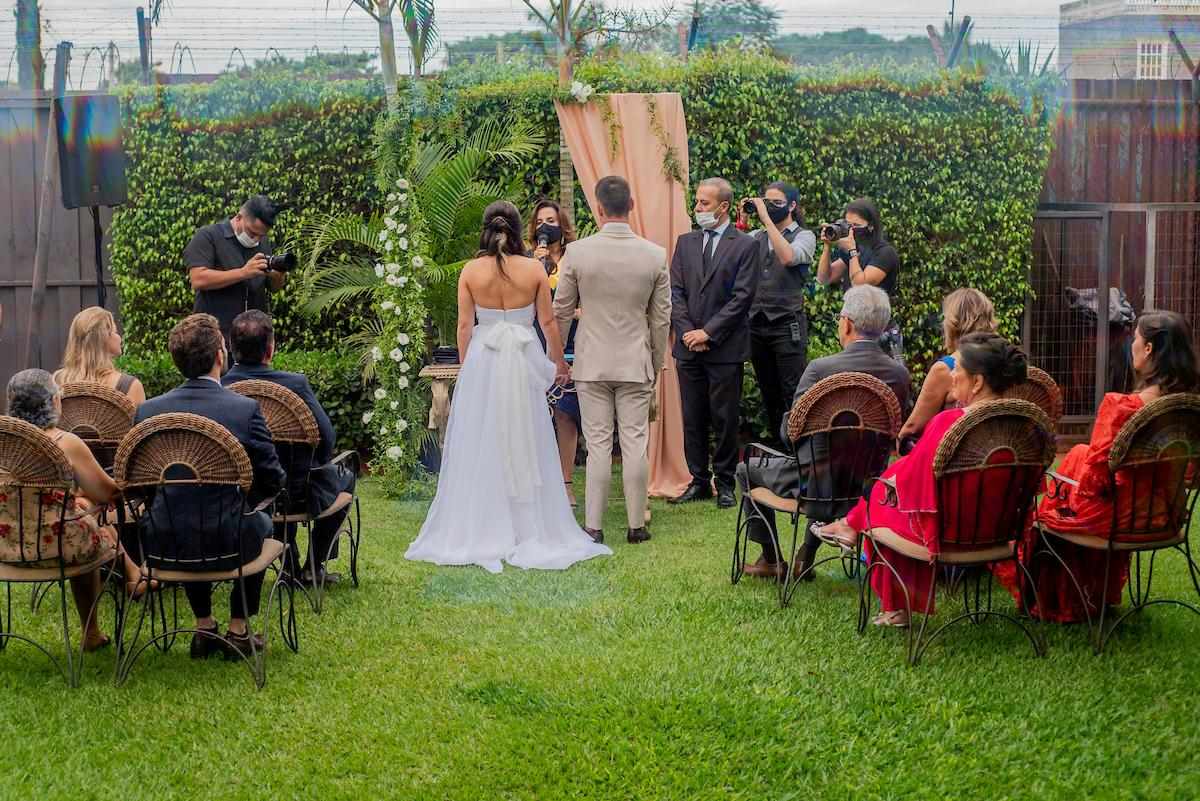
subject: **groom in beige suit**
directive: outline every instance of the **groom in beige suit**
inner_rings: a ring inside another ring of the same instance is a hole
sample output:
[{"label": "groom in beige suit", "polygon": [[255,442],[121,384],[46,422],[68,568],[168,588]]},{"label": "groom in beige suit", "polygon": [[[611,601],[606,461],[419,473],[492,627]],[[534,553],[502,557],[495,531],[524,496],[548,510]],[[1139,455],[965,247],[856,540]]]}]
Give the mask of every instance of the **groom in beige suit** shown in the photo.
[{"label": "groom in beige suit", "polygon": [[575,340],[575,360],[572,374],[578,393],[588,455],[584,527],[596,542],[603,542],[602,521],[610,490],[614,417],[618,424],[628,525],[627,540],[636,544],[651,539],[645,527],[648,474],[647,450],[651,401],[666,353],[671,309],[669,272],[665,249],[634,234],[628,220],[634,205],[628,181],[615,175],[600,179],[595,192],[600,233],[569,244],[561,263],[554,303],[555,316],[565,337],[577,306],[582,310]]}]

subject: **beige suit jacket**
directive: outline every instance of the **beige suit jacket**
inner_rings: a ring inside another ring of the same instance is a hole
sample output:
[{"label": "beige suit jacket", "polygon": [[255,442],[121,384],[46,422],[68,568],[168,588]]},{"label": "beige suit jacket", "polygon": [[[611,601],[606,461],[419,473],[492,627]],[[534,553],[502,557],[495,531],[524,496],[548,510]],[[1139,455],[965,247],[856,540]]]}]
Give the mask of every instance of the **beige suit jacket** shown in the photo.
[{"label": "beige suit jacket", "polygon": [[638,236],[625,223],[609,223],[597,234],[569,244],[559,265],[560,274],[554,301],[554,310],[564,341],[577,306],[582,309],[575,340],[575,358],[572,374],[576,381],[654,382],[661,371],[668,340],[671,307],[669,271],[664,248]]}]

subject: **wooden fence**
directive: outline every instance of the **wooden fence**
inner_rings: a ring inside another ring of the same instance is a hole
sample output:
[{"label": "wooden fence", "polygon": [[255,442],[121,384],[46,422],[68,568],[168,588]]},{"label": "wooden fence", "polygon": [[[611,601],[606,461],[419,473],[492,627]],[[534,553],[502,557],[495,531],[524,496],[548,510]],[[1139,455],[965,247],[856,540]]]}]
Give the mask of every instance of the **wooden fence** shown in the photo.
[{"label": "wooden fence", "polygon": [[[37,213],[47,127],[50,119],[48,98],[0,94],[0,305],[4,309],[0,328],[0,391],[14,372],[22,368],[20,361],[28,323],[38,224]],[[49,220],[51,231],[44,314],[34,366],[52,370],[59,366],[69,322],[81,308],[96,304],[96,286],[93,223],[88,209],[68,210],[62,207],[60,190],[56,184],[53,212]],[[116,312],[117,301],[104,254],[108,307]],[[102,225],[107,232],[111,212],[102,209]]]}]

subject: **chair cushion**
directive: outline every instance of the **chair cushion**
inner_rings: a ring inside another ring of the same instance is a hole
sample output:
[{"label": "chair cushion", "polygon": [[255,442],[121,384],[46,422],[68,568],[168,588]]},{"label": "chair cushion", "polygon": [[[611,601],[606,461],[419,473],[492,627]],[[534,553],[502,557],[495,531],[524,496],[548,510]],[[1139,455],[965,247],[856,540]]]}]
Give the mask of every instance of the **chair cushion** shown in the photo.
[{"label": "chair cushion", "polygon": [[[1038,528],[1042,533],[1087,549],[1102,551],[1109,549],[1109,539],[1099,536],[1058,531],[1039,523]],[[1113,543],[1113,550],[1119,552],[1149,551],[1172,547],[1183,543],[1187,534],[1181,533],[1167,539],[1155,539],[1138,542],[1119,542]]]},{"label": "chair cushion", "polygon": [[756,505],[767,507],[775,511],[796,515],[799,503],[795,500],[783,498],[764,487],[756,487],[751,489],[749,495]]},{"label": "chair cushion", "polygon": [[[224,571],[210,571],[206,572],[173,570],[152,570],[153,578],[160,581],[181,583],[202,582],[214,582],[234,580],[238,577],[238,569]],[[246,575],[254,575],[265,571],[268,566],[282,555],[285,547],[283,542],[273,539],[266,539],[263,543],[261,552],[257,558],[241,567],[241,574]]]},{"label": "chair cushion", "polygon": [[[1013,558],[1015,542],[977,549],[962,549],[944,550],[937,555],[937,561],[947,564],[973,565]],[[934,557],[927,548],[900,535],[891,528],[873,528],[868,533],[872,540],[910,558],[925,562],[932,562]]]},{"label": "chair cushion", "polygon": [[[52,567],[24,567],[14,564],[2,564],[0,568],[0,582],[27,583],[54,581],[60,579],[60,568],[56,566]],[[115,548],[105,543],[99,557],[85,564],[67,565],[61,574],[68,578],[72,578],[90,573],[112,562],[118,554]]]},{"label": "chair cushion", "polygon": [[[344,491],[337,496],[332,504],[318,515],[316,519],[321,519],[329,517],[343,510],[353,501],[354,497],[352,493]],[[275,514],[272,519],[274,523],[306,523],[312,521],[312,516],[304,512],[288,514]]]}]

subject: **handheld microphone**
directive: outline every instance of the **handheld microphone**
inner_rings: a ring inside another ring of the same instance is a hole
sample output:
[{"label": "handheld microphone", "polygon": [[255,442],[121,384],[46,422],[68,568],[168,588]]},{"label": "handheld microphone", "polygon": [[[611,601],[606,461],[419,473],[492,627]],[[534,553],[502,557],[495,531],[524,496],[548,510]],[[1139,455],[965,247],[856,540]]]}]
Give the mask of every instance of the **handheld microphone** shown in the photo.
[{"label": "handheld microphone", "polygon": [[539,247],[548,247],[549,243],[548,235],[544,234],[540,234],[537,241]]}]

